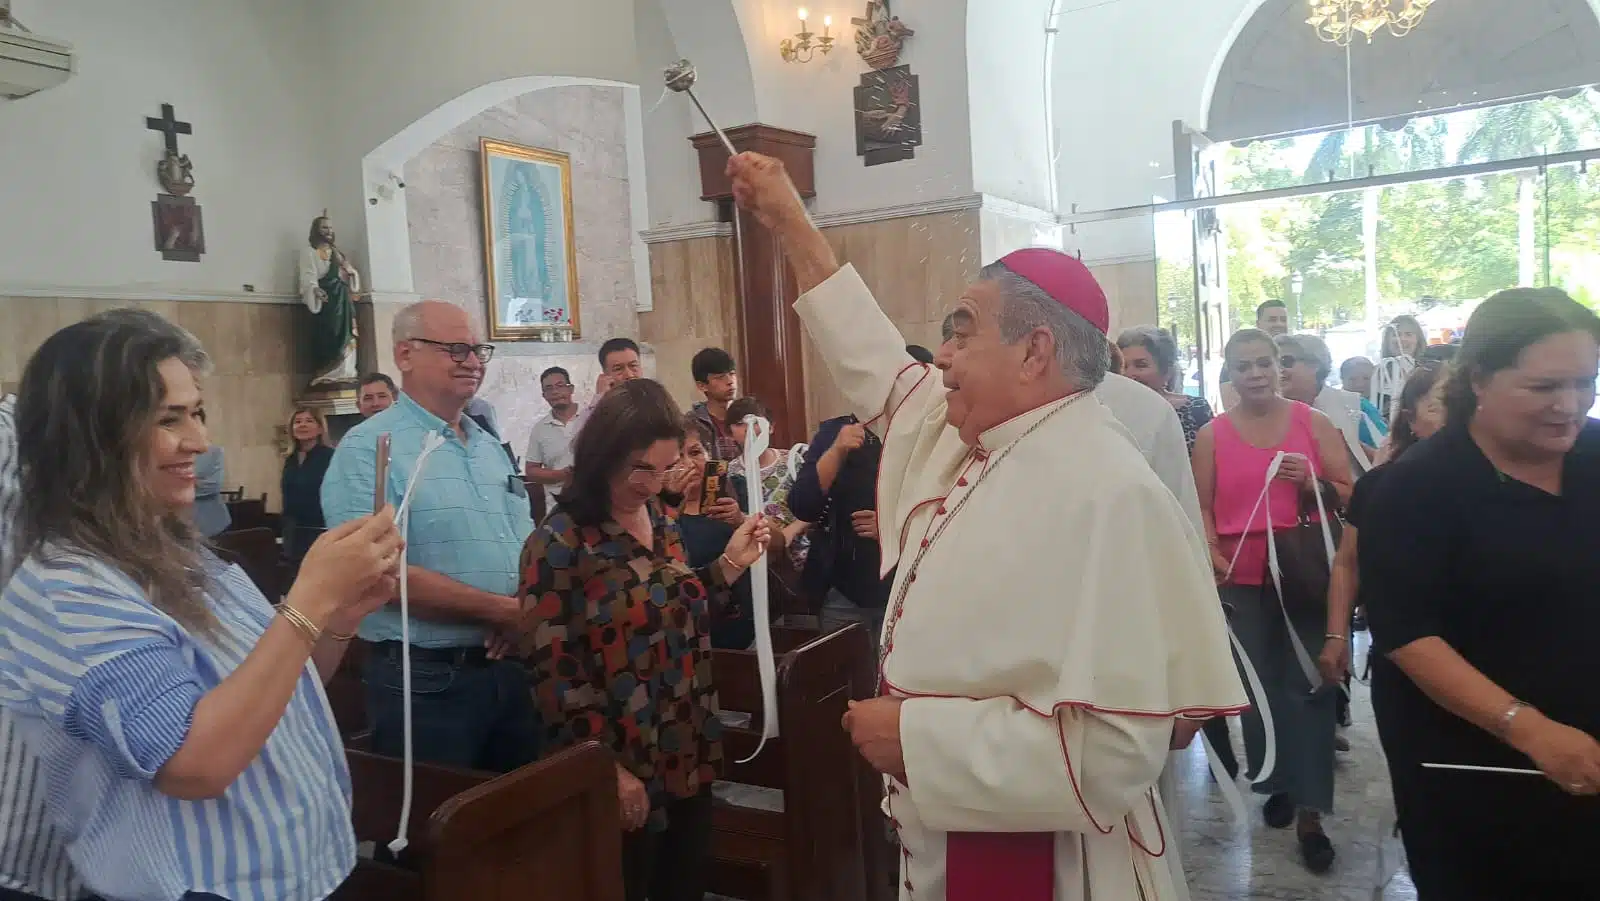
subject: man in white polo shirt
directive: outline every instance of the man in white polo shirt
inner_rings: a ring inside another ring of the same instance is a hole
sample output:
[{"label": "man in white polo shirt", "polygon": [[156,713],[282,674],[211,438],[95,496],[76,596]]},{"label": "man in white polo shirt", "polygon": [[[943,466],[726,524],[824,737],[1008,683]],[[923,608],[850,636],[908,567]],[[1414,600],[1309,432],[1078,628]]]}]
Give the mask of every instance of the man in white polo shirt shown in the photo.
[{"label": "man in white polo shirt", "polygon": [[546,496],[547,512],[556,505],[556,493],[569,481],[573,461],[571,448],[576,429],[574,424],[579,409],[573,398],[574,388],[569,373],[561,367],[550,367],[540,375],[541,392],[551,408],[549,413],[536,422],[532,428],[523,462],[525,476],[530,482],[542,485]]},{"label": "man in white polo shirt", "polygon": [[[44,803],[46,789],[37,758],[26,748],[8,710],[0,707],[0,901],[73,901],[87,896],[67,857],[63,838],[47,818]],[[0,589],[9,578],[15,562],[11,530],[19,502],[19,475],[14,410],[15,396],[0,396]]]}]

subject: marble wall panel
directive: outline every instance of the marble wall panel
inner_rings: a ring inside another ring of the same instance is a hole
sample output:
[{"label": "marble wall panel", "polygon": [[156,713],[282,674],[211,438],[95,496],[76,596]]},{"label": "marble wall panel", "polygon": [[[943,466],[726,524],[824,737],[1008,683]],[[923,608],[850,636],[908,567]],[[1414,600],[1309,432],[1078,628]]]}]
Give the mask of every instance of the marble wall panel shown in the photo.
[{"label": "marble wall panel", "polygon": [[[853,264],[907,342],[937,349],[944,315],[981,268],[979,214],[975,209],[890,219],[823,229],[841,261]],[[847,412],[847,407],[817,351],[807,336],[805,364],[808,420],[814,427],[819,421]]]},{"label": "marble wall panel", "polygon": [[685,409],[702,399],[695,387],[690,366],[693,355],[703,348],[715,346],[727,349],[742,366],[744,360],[736,293],[736,265],[732,237],[706,237],[656,244],[649,247],[654,311],[638,315],[642,339],[653,348],[658,377]]},{"label": "marble wall panel", "polygon": [[128,301],[88,298],[0,297],[0,385],[13,391],[31,354],[55,331],[96,313],[129,305],[158,312],[195,334],[211,356],[214,371],[203,381],[211,440],[224,448],[227,486],[244,488],[249,496],[267,495],[270,510],[282,506],[279,489],[282,459],[277,448],[277,428],[287,422],[294,392],[305,379],[294,374],[293,335],[294,305],[219,301]]},{"label": "marble wall panel", "polygon": [[1158,316],[1156,262],[1151,260],[1096,264],[1090,260],[1089,267],[1107,296],[1110,319],[1110,334],[1114,337],[1123,329],[1133,326],[1155,324]]},{"label": "marble wall panel", "polygon": [[[909,342],[936,348],[941,324],[948,307],[978,272],[979,264],[978,212],[974,210],[920,215],[823,229],[842,262],[853,263],[890,317]],[[736,271],[732,238],[713,236],[650,245],[655,311],[639,316],[642,337],[656,352],[658,376],[685,408],[700,399],[690,375],[690,360],[700,348],[721,345],[744,364],[736,296]],[[845,404],[809,338],[803,340],[808,425],[845,412]]]},{"label": "marble wall panel", "polygon": [[[983,262],[1036,242],[1036,224],[974,209],[891,219],[823,229],[842,262],[853,263],[907,341],[937,349],[943,317],[959,294],[975,278]],[[731,237],[716,237],[658,243],[650,246],[655,311],[639,316],[641,338],[655,350],[658,375],[685,407],[700,399],[688,370],[693,353],[706,346],[723,346],[743,363],[735,291],[736,271]],[[1088,264],[1107,295],[1112,335],[1129,326],[1155,322],[1155,263],[1137,260]],[[804,341],[808,422],[813,425],[845,411],[845,404],[809,338]]]},{"label": "marble wall panel", "polygon": [[[422,297],[446,300],[463,307],[486,335],[487,276],[485,269],[479,140],[488,138],[570,154],[577,279],[580,297],[580,341],[560,344],[500,340],[480,394],[495,405],[506,438],[520,455],[533,424],[548,411],[538,387],[539,374],[551,365],[569,369],[581,403],[591,399],[599,367],[596,355],[599,345],[610,336],[640,337],[631,246],[631,214],[622,90],[616,87],[572,86],[532,92],[485,111],[435,142],[407,164],[405,173],[414,291]],[[388,349],[379,349],[388,369]],[[646,352],[646,371],[653,370]]]}]

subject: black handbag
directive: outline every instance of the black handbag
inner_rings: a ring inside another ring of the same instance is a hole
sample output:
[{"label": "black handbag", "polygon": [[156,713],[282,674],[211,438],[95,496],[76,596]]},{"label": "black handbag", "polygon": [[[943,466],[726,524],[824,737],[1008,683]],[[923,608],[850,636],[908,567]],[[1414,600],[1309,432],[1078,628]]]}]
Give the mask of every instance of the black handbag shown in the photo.
[{"label": "black handbag", "polygon": [[1293,617],[1325,616],[1333,555],[1342,536],[1343,522],[1337,514],[1338,502],[1337,494],[1330,484],[1319,481],[1316,494],[1301,498],[1297,522],[1293,527],[1273,530],[1269,536],[1268,575],[1273,576],[1271,569],[1276,564],[1276,578],[1272,580],[1279,592],[1284,609]]}]

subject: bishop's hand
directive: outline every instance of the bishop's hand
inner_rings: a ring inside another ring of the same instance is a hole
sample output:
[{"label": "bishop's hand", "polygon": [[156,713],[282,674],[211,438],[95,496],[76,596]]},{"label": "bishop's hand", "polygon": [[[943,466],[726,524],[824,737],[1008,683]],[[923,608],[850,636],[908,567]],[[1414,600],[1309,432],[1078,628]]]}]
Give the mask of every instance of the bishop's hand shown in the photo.
[{"label": "bishop's hand", "polygon": [[842,720],[842,727],[850,733],[851,739],[860,754],[876,771],[895,778],[904,783],[906,779],[904,754],[900,738],[900,722],[903,699],[892,697],[878,697],[863,701],[850,701],[848,709]]},{"label": "bishop's hand", "polygon": [[779,232],[809,226],[809,220],[803,204],[781,161],[758,153],[744,152],[730,158],[725,172],[732,181],[732,190],[739,207],[751,213],[766,228]]}]

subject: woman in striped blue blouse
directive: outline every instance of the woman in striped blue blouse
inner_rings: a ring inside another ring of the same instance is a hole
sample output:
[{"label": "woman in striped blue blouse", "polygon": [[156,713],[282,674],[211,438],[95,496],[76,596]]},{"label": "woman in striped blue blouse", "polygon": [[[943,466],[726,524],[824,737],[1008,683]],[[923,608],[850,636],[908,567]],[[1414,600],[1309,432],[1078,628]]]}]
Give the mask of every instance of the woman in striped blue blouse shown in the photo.
[{"label": "woman in striped blue blouse", "polygon": [[207,358],[193,336],[153,314],[119,311],[64,328],[45,342],[26,366],[16,406],[23,498],[16,530],[23,559],[0,600],[0,698],[43,763],[49,812],[89,890],[110,901],[315,901],[329,896],[350,872],[355,854],[344,753],[317,674],[332,674],[359,617],[390,598],[401,544],[389,511],[333,529],[314,545],[285,603],[275,611],[242,572],[213,556],[183,514],[195,497],[194,459],[209,446],[199,383]]}]

